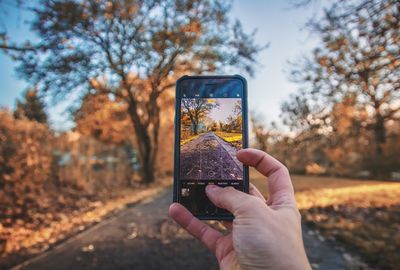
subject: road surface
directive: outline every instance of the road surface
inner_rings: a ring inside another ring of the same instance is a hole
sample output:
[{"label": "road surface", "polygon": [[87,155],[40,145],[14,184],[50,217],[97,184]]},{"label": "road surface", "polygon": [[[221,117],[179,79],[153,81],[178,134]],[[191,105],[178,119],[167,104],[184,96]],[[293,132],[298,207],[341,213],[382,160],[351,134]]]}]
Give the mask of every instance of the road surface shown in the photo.
[{"label": "road surface", "polygon": [[181,180],[212,180],[216,179],[221,180],[241,180],[243,176],[242,167],[241,163],[235,157],[236,149],[228,143],[224,141],[212,132],[208,132],[200,135],[195,139],[181,146],[180,153]]},{"label": "road surface", "polygon": [[[145,201],[123,211],[111,218],[100,223],[63,243],[49,251],[25,263],[16,269],[58,269],[62,270],[81,269],[193,269],[219,269],[213,255],[197,241],[176,225],[172,220],[168,218],[167,211],[172,195],[172,189],[167,189],[153,199]],[[311,262],[315,269],[345,269],[345,264],[341,254],[337,251],[327,242],[321,242],[315,234],[304,233],[304,237],[306,249]]]}]

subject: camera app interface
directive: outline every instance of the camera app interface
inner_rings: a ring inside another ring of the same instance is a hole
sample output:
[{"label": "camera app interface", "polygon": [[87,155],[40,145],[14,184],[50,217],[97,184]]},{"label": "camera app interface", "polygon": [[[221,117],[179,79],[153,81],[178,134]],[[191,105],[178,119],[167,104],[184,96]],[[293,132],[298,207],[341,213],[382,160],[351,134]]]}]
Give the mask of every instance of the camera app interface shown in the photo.
[{"label": "camera app interface", "polygon": [[192,213],[199,214],[227,214],[228,212],[222,209],[216,209],[208,199],[205,193],[205,185],[214,184],[222,187],[231,186],[243,191],[243,164],[236,159],[236,152],[243,148],[242,121],[242,102],[241,93],[237,92],[225,97],[215,97],[212,93],[201,97],[181,97],[180,111],[181,118],[180,129],[180,176],[181,184],[180,191],[181,203],[187,207]]}]

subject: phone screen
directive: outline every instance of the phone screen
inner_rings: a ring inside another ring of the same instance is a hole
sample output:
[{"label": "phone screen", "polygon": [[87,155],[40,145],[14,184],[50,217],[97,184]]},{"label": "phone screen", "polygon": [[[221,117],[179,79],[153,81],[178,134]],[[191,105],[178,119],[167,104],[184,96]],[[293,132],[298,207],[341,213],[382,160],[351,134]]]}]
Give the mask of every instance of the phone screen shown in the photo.
[{"label": "phone screen", "polygon": [[205,193],[205,187],[211,183],[222,187],[231,186],[242,191],[244,190],[244,166],[236,157],[236,152],[244,147],[246,141],[244,137],[244,109],[245,105],[244,94],[244,86],[242,81],[238,79],[215,79],[188,79],[181,82],[179,106],[180,111],[179,162],[179,192],[180,202],[194,214],[198,216],[229,215],[226,210],[217,208],[210,202]]}]

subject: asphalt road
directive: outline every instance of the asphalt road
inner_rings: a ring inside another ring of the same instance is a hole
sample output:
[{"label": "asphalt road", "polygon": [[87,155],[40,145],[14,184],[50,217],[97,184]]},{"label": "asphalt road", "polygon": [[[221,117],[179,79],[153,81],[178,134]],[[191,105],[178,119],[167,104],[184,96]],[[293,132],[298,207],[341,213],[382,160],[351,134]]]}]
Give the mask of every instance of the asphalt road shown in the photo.
[{"label": "asphalt road", "polygon": [[195,139],[183,145],[180,151],[180,166],[181,170],[180,175],[182,180],[211,180],[216,179],[225,180],[230,179],[241,180],[243,175],[242,170],[242,166],[235,156],[236,149],[221,139],[211,131],[200,135]]},{"label": "asphalt road", "polygon": [[[219,269],[213,255],[197,241],[176,225],[167,215],[167,210],[172,198],[172,189],[167,189],[154,198],[146,200],[121,212],[115,216],[102,222],[61,244],[49,251],[35,258],[28,261],[16,269],[64,269],[68,270],[75,269],[144,269],[148,270],[155,269]],[[345,269],[345,264],[341,254],[326,241],[321,242],[315,234],[304,233],[304,237],[306,249],[311,262],[316,269]]]}]

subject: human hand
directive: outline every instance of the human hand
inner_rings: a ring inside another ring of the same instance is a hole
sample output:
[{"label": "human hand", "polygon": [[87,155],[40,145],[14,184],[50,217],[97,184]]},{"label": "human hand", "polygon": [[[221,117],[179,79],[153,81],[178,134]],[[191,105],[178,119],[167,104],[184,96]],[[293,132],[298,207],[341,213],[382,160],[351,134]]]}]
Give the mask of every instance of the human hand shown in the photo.
[{"label": "human hand", "polygon": [[301,230],[301,218],[295,201],[293,188],[288,171],[285,166],[275,159],[262,151],[254,149],[245,149],[237,152],[237,157],[242,163],[256,168],[259,172],[268,177],[269,197],[267,202],[255,186],[250,185],[250,194],[243,193],[231,187],[221,188],[215,185],[207,185],[206,193],[210,200],[217,206],[229,210],[236,218],[231,222],[227,222],[223,224],[230,230],[229,234],[225,235],[197,219],[185,208],[177,202],[171,205],[169,211],[171,217],[186,230],[198,239],[215,254],[221,269],[311,269],[304,248]]}]

